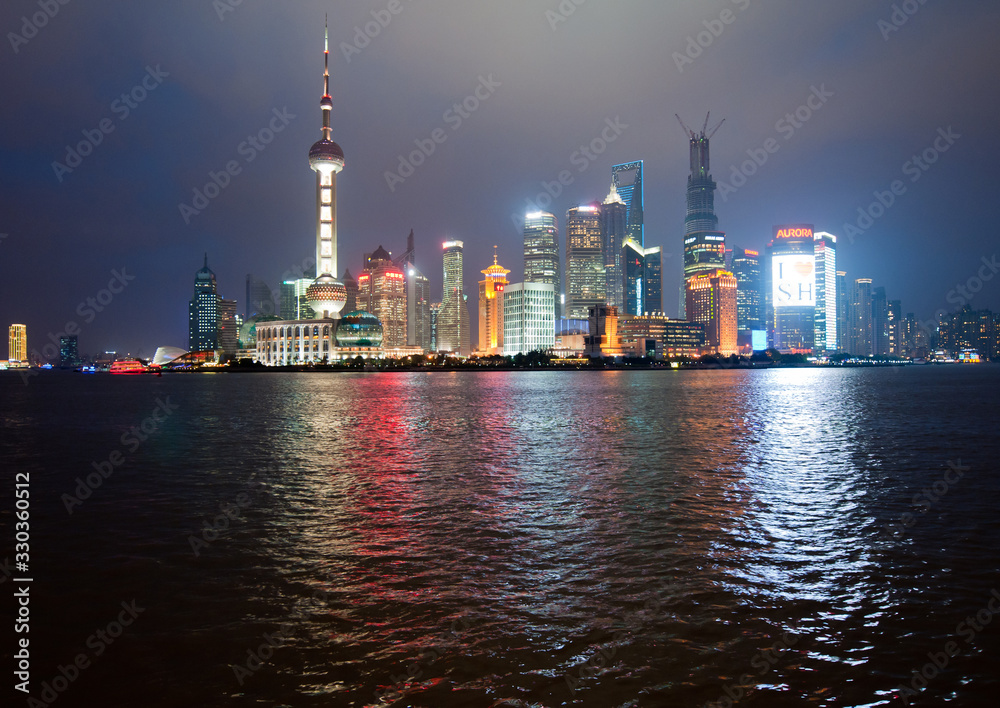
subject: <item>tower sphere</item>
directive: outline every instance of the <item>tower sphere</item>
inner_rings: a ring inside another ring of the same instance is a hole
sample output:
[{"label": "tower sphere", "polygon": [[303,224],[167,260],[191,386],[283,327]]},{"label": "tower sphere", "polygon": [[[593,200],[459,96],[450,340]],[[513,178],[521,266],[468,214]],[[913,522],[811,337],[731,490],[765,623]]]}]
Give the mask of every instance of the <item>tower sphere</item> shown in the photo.
[{"label": "tower sphere", "polygon": [[311,307],[318,318],[332,317],[341,312],[347,300],[347,291],[345,285],[337,279],[329,275],[321,275],[306,289],[306,295]]}]

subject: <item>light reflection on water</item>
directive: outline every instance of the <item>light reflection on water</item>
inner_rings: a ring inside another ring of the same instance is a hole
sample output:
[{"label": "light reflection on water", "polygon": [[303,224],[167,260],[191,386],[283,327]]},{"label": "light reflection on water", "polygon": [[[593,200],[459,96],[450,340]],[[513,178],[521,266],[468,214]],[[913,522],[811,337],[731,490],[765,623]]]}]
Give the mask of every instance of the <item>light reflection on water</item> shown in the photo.
[{"label": "light reflection on water", "polygon": [[[997,370],[980,369],[586,372],[179,376],[123,384],[99,378],[62,378],[60,386],[15,393],[3,428],[20,428],[17,442],[5,435],[3,451],[34,471],[45,523],[39,532],[51,581],[41,592],[44,611],[61,622],[43,655],[52,667],[65,662],[122,597],[142,596],[150,608],[123,643],[62,698],[66,705],[103,691],[111,699],[148,690],[145,705],[375,705],[377,690],[401,690],[408,670],[416,676],[398,706],[487,706],[506,698],[535,706],[704,705],[748,672],[757,686],[739,705],[891,706],[889,692],[949,639],[958,620],[986,604],[999,571],[995,434]],[[119,430],[147,414],[154,396],[168,394],[182,407],[72,518],[56,500],[76,475],[114,446]],[[983,634],[928,690],[938,702],[957,689],[959,706],[992,694],[999,632]],[[911,506],[910,497],[956,458],[976,469],[898,542],[879,534]],[[196,559],[186,538],[244,488],[252,476],[263,483],[243,517]],[[294,629],[264,666],[239,686],[231,669],[283,623]],[[795,645],[758,676],[759,652],[784,637],[796,637]],[[22,422],[43,419],[46,413],[60,433]],[[114,420],[112,434],[94,428],[93,420]],[[115,396],[94,396],[101,387],[115,386]],[[597,655],[603,667],[579,673]]]}]

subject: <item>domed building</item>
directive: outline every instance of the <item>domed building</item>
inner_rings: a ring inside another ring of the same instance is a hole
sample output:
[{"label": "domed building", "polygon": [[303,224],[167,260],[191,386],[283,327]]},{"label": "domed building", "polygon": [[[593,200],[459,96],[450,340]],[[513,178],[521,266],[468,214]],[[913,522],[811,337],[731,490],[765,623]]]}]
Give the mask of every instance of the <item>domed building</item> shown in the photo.
[{"label": "domed building", "polygon": [[338,347],[350,349],[369,348],[378,348],[382,345],[383,335],[383,327],[379,319],[369,312],[358,310],[343,315],[336,331],[336,339]]}]

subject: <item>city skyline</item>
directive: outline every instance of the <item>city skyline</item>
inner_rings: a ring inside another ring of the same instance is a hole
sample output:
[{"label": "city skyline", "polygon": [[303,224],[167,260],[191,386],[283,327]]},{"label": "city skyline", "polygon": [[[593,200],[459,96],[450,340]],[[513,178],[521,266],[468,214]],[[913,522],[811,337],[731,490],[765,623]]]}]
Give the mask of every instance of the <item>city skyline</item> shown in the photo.
[{"label": "city skyline", "polygon": [[[838,237],[838,266],[852,280],[870,276],[923,321],[940,308],[953,313],[960,290],[993,256],[988,226],[997,211],[988,191],[996,137],[987,128],[993,97],[974,88],[986,66],[978,54],[997,18],[996,10],[959,2],[947,14],[925,5],[901,28],[879,29],[892,7],[857,3],[807,12],[791,4],[641,9],[622,14],[595,3],[554,21],[539,5],[512,3],[503,14],[486,6],[442,3],[422,10],[407,5],[362,48],[357,36],[382,6],[335,8],[330,17],[330,71],[337,137],[350,157],[340,196],[341,263],[358,272],[362,254],[382,242],[398,244],[412,227],[429,255],[445,240],[464,240],[470,273],[489,264],[494,243],[518,282],[521,232],[511,222],[532,204],[558,215],[604,196],[609,167],[639,158],[644,164],[646,245],[663,247],[663,286],[668,313],[679,286],[687,149],[672,114],[691,120],[707,111],[727,122],[712,142],[717,214],[728,245],[762,250],[774,224],[808,222]],[[95,17],[69,6],[5,59],[19,71],[4,73],[4,87],[24,99],[4,118],[3,256],[6,264],[0,318],[27,325],[37,343],[77,322],[81,351],[152,349],[161,344],[184,344],[187,321],[177,302],[189,300],[191,268],[207,250],[224,294],[243,293],[248,272],[275,288],[310,256],[315,178],[303,172],[302,146],[315,141],[316,39],[325,5],[277,11],[241,5],[219,16],[213,8],[161,8],[149,14],[121,4],[122,28],[113,38],[122,55],[111,65],[84,38]],[[559,70],[529,71],[544,59],[535,49],[515,59],[502,52],[504,32],[515,26],[581,64],[602,98],[588,107],[574,97],[527,121],[521,108],[548,87],[578,75]],[[575,45],[601,28],[632,39],[645,60],[623,84]],[[443,19],[496,26],[486,43],[428,41]],[[130,278],[127,288],[89,322],[78,307],[104,288],[114,269]],[[444,140],[391,190],[385,178],[439,127]],[[804,39],[775,43],[770,21],[783,13],[801,22]],[[947,82],[925,46],[950,50],[965,79]],[[46,112],[55,73],[74,109],[68,116]],[[42,267],[55,281],[40,298],[19,298]],[[998,308],[997,289],[988,286],[968,299],[973,309]],[[416,265],[430,278],[430,293],[441,292],[440,265],[427,257]],[[8,7],[0,23],[17,33],[27,9]],[[791,55],[803,61],[777,80],[770,65]],[[259,58],[246,36],[263,37],[279,53]],[[703,37],[725,8],[736,18],[716,36]],[[405,81],[381,85],[406,51]],[[490,182],[464,179],[463,172],[480,168],[488,154]],[[89,134],[95,143],[74,167],[69,154]],[[470,95],[476,111],[445,112]],[[738,70],[741,84],[724,91],[726,72]],[[39,199],[50,192],[60,208],[45,209]],[[666,29],[655,44],[643,25]],[[44,255],[50,247],[67,255],[54,263]],[[191,58],[170,37],[184,34]],[[206,190],[213,173],[226,186]],[[194,191],[212,195],[198,208]],[[865,232],[845,234],[845,223]]]}]

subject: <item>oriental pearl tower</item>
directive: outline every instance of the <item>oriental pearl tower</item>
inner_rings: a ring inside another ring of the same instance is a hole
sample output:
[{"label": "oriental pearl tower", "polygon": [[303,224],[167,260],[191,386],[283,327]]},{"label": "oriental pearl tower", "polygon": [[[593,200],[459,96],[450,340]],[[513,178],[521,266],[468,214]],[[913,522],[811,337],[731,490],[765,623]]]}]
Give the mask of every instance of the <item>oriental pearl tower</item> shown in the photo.
[{"label": "oriental pearl tower", "polygon": [[318,319],[338,319],[347,299],[346,286],[334,276],[337,271],[337,199],[336,191],[337,176],[345,166],[344,154],[340,146],[331,140],[331,115],[333,104],[329,89],[328,48],[328,30],[327,26],[324,56],[324,94],[320,102],[322,113],[322,138],[311,147],[309,153],[309,165],[316,174],[317,189],[316,280],[307,288],[306,297]]}]

